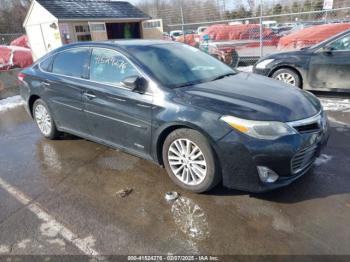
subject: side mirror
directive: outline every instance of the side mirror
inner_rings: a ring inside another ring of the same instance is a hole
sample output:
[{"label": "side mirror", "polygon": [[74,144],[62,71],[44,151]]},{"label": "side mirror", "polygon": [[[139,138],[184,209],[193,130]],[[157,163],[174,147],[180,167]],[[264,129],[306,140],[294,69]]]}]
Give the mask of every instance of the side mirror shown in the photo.
[{"label": "side mirror", "polygon": [[147,81],[145,78],[138,76],[128,76],[130,77],[126,77],[122,82],[123,85],[134,92],[139,92],[137,93],[143,94],[146,92],[147,88]]},{"label": "side mirror", "polygon": [[333,50],[333,48],[329,46],[324,46],[321,50],[321,52],[328,54],[331,54]]}]

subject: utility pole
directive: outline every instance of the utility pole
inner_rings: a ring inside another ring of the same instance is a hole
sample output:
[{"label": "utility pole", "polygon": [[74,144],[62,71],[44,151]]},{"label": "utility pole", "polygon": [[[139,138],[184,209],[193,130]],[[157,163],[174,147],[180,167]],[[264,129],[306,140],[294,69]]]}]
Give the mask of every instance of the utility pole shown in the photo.
[{"label": "utility pole", "polygon": [[181,0],[180,3],[180,9],[181,17],[182,31],[184,40],[184,44],[186,41],[185,36],[186,38],[184,27],[184,22],[185,24],[184,20],[183,7],[183,1]]},{"label": "utility pole", "polygon": [[263,55],[263,0],[260,0],[260,20],[259,18],[260,22],[260,57],[264,56]]}]

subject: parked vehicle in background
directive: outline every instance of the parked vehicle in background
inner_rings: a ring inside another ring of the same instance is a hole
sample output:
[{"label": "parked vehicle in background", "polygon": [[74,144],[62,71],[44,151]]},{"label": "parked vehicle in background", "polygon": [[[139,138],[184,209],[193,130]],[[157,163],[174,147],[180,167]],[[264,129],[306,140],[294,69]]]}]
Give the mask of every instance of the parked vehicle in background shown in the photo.
[{"label": "parked vehicle in background", "polygon": [[164,40],[171,41],[172,39],[169,34],[170,33],[164,32],[162,34],[162,39]]},{"label": "parked vehicle in background", "polygon": [[33,59],[31,49],[29,48],[27,36],[24,35],[12,41],[9,46],[0,45],[0,70],[3,71],[12,69],[17,68],[24,68],[29,66],[33,64]]},{"label": "parked vehicle in background", "polygon": [[205,26],[201,26],[203,27],[198,27],[197,32],[198,35],[200,35],[209,27]]},{"label": "parked vehicle in background", "polygon": [[179,36],[183,35],[183,31],[181,30],[172,30],[174,31],[170,31],[169,36],[170,34],[171,39],[175,41]]},{"label": "parked vehicle in background", "polygon": [[131,40],[103,43],[82,43],[64,46],[48,54],[31,67],[20,72],[21,95],[26,103],[26,109],[36,122],[42,135],[53,140],[63,131],[122,150],[165,166],[170,178],[182,188],[195,192],[207,191],[222,181],[223,186],[254,192],[260,192],[288,185],[308,171],[328,139],[328,123],[320,102],[314,95],[255,74],[239,73],[219,61],[195,48],[180,43],[160,41]]},{"label": "parked vehicle in background", "polygon": [[279,24],[275,26],[270,28],[276,35],[284,35],[284,32],[289,31],[294,27],[294,25],[288,24]]},{"label": "parked vehicle in background", "polygon": [[297,32],[300,30],[307,28],[309,28],[313,26],[325,24],[325,22],[323,21],[316,21],[312,22],[300,22],[293,25],[290,30],[286,30],[281,32],[281,35],[284,36]]},{"label": "parked vehicle in background", "polygon": [[313,45],[317,44],[327,39],[347,30],[350,29],[350,23],[343,23],[339,24],[327,24],[311,26],[311,27],[300,30],[299,31],[280,38],[278,45],[278,50],[293,50],[297,49],[298,50],[305,47],[309,47]]},{"label": "parked vehicle in background", "polygon": [[265,28],[269,28],[276,27],[277,25],[277,21],[270,20],[272,21],[266,20],[268,21],[263,21],[262,23]]},{"label": "parked vehicle in background", "polygon": [[256,73],[267,76],[284,82],[294,86],[309,90],[350,92],[350,29],[316,45],[298,51],[278,53],[267,56],[259,60],[252,70]]}]

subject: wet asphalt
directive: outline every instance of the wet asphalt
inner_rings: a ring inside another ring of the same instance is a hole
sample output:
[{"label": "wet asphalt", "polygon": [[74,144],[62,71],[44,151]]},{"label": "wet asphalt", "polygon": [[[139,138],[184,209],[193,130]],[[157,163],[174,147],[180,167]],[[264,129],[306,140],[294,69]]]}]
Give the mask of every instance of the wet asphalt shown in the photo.
[{"label": "wet asphalt", "polygon": [[[183,191],[173,184],[164,169],[150,162],[86,140],[68,135],[59,140],[53,141],[43,139],[34,123],[25,112],[23,107],[0,113],[0,254],[85,254],[79,243],[103,255],[150,254],[210,254],[214,255],[235,254],[350,254],[350,112],[329,112],[331,123],[331,137],[328,146],[309,173],[286,188],[263,194],[252,194],[218,187],[206,194],[194,194]],[[178,191],[182,196],[175,202],[169,203],[163,198],[167,191]],[[123,198],[117,192],[129,188],[133,190]],[[39,209],[49,215],[50,219],[37,213]],[[67,231],[76,235],[71,238],[67,237]],[[28,202],[23,204],[23,195]],[[57,222],[65,228],[57,227]]]}]

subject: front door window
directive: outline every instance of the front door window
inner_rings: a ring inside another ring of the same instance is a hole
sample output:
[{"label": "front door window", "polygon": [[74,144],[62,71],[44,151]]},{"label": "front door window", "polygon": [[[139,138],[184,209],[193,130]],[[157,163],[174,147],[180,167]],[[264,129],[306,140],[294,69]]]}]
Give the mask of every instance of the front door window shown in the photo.
[{"label": "front door window", "polygon": [[109,84],[118,85],[126,78],[132,76],[139,76],[139,72],[135,68],[126,58],[117,52],[112,50],[96,48],[93,51],[91,59],[90,70],[90,80],[102,83]]},{"label": "front door window", "polygon": [[330,48],[335,51],[350,51],[350,35],[347,35],[335,41],[330,44],[329,45]]}]

